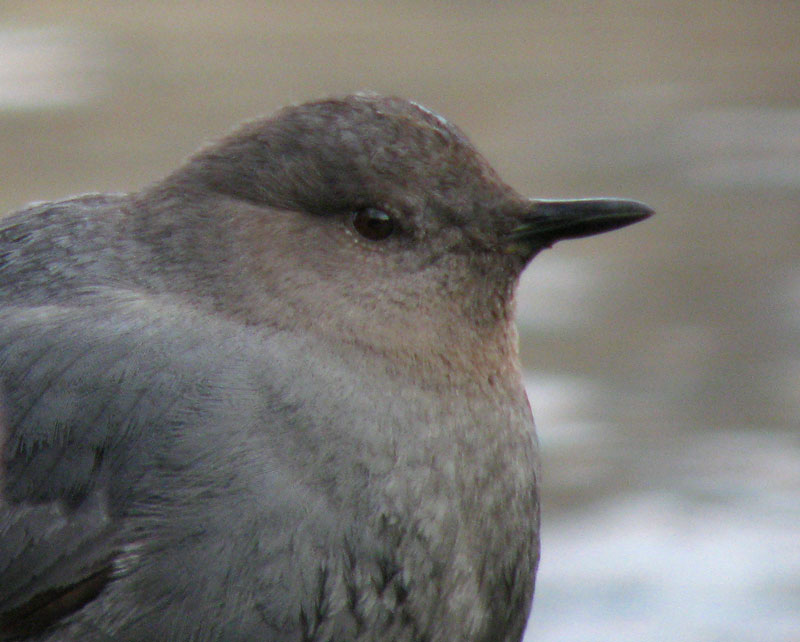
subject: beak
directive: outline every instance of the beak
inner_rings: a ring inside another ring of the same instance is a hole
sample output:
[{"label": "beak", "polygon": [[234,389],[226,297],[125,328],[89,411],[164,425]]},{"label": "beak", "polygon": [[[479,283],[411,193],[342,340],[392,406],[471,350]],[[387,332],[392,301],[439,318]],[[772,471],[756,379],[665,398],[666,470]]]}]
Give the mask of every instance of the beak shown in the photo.
[{"label": "beak", "polygon": [[560,240],[584,237],[617,229],[638,222],[652,215],[653,210],[641,202],[630,200],[604,199],[549,200],[530,201],[531,206],[527,213],[522,216],[520,222],[507,237],[507,250],[510,254],[527,248],[528,252],[547,247]]}]

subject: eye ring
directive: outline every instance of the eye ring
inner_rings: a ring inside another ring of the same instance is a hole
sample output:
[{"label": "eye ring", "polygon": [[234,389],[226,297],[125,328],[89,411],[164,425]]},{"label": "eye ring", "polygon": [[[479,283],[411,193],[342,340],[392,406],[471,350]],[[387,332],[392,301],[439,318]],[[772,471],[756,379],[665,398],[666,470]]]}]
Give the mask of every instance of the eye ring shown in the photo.
[{"label": "eye ring", "polygon": [[382,210],[375,208],[365,208],[353,212],[351,222],[354,229],[363,237],[371,241],[379,241],[384,240],[390,236],[395,231],[395,224],[393,218],[389,214]]}]

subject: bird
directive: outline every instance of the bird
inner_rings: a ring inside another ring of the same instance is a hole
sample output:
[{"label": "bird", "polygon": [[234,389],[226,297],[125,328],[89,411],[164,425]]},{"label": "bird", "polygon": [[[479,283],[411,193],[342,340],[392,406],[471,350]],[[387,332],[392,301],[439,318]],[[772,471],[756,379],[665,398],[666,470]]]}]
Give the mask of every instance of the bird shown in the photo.
[{"label": "bird", "polygon": [[605,198],[549,200],[525,198],[503,181],[460,129],[414,100],[363,92],[288,106],[203,147],[165,178],[129,194],[91,194],[27,206],[0,221],[0,639],[45,641],[266,640],[281,642],[521,640],[531,606],[539,557],[538,449],[531,410],[523,387],[513,302],[519,276],[537,253],[561,240],[602,233],[646,219],[653,211],[639,201]]}]

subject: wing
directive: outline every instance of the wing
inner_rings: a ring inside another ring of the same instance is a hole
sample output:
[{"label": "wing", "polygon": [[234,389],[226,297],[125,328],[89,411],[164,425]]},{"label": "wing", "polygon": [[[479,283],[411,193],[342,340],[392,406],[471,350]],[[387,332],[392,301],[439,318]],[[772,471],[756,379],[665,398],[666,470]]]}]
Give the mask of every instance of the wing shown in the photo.
[{"label": "wing", "polygon": [[155,311],[151,302],[98,300],[92,305],[73,308],[61,306],[5,306],[0,313],[0,447],[0,491],[0,639],[33,636],[96,598],[108,583],[124,572],[126,551],[134,541],[124,518],[132,501],[131,490],[152,468],[164,468],[164,462],[153,462],[169,450],[157,442],[169,439],[168,430],[176,405],[204,397],[201,389],[215,373],[210,346],[223,348],[230,336],[213,332],[198,324],[175,322],[180,310]]},{"label": "wing", "polygon": [[297,639],[296,622],[290,618],[325,555],[322,548],[305,543],[325,541],[337,526],[328,499],[333,476],[307,455],[327,441],[324,417],[307,401],[305,378],[335,364],[308,363],[307,337],[244,327],[171,303],[99,291],[73,306],[3,306],[0,310],[0,395],[3,405],[0,498],[0,639],[30,636],[45,640],[228,639]]},{"label": "wing", "polygon": [[113,574],[113,565],[118,553],[114,524],[96,494],[92,495],[75,510],[66,510],[57,501],[35,505],[25,504],[16,506],[4,504],[0,510],[2,548],[0,552],[0,638],[22,638],[39,633],[61,618],[77,610],[100,593]]}]

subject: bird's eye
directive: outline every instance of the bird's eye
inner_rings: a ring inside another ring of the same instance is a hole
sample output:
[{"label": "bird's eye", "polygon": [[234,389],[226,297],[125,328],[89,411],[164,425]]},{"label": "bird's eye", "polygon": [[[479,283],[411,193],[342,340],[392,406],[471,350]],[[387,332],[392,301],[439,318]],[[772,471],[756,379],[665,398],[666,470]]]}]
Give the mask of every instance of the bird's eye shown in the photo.
[{"label": "bird's eye", "polygon": [[354,212],[352,218],[352,224],[355,230],[362,236],[373,241],[379,241],[388,238],[394,230],[395,226],[392,217],[384,211],[373,208],[366,208]]}]

